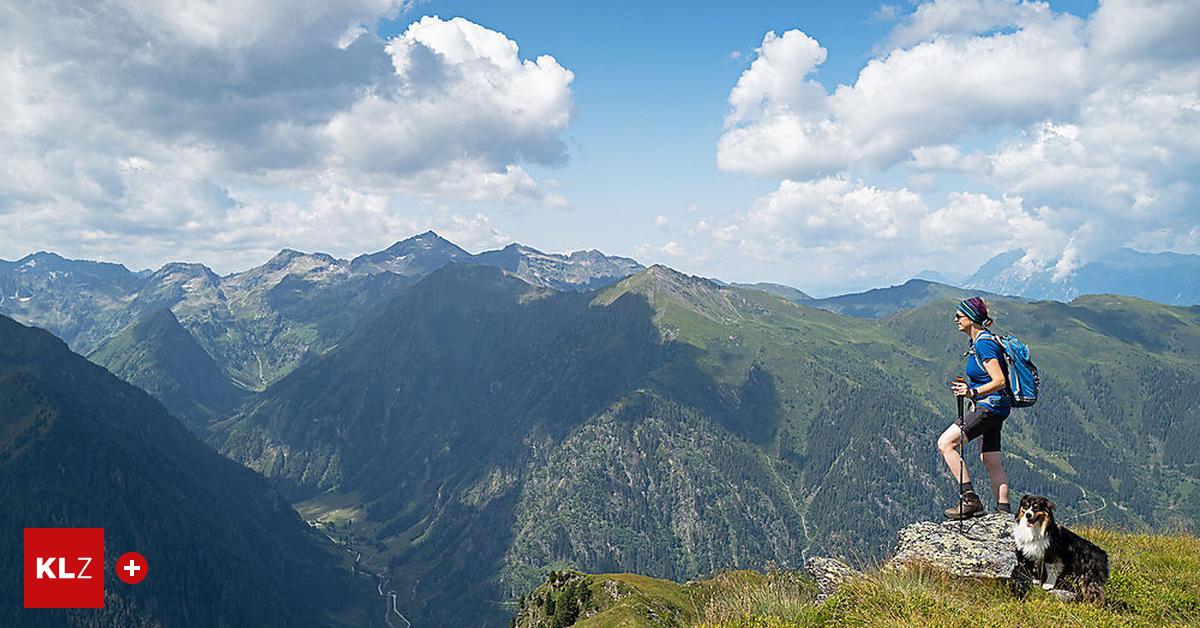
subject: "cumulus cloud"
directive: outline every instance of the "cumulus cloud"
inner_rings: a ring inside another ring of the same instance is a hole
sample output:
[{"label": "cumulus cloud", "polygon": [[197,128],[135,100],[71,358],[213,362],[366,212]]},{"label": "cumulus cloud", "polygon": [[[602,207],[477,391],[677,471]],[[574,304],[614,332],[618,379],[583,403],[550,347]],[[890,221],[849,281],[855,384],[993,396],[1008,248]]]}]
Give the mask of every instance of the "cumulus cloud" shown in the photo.
[{"label": "cumulus cloud", "polygon": [[920,196],[905,189],[885,190],[843,177],[830,177],[811,181],[784,180],[776,191],[758,200],[745,219],[745,226],[771,240],[775,247],[785,252],[795,252],[840,243],[863,244],[863,255],[868,257],[884,253],[888,247],[870,246],[870,242],[885,243],[908,235],[912,225],[927,211]]},{"label": "cumulus cloud", "polygon": [[950,35],[973,35],[1012,25],[1026,26],[1046,17],[1050,12],[1049,4],[1044,2],[1014,2],[1010,0],[936,0],[921,4],[894,29],[887,41],[891,49],[908,47],[921,42]]},{"label": "cumulus cloud", "polygon": [[831,93],[807,76],[826,58],[817,42],[800,31],[789,31],[781,37],[769,32],[755,60],[730,93],[731,112],[718,145],[718,166],[725,170],[772,176],[809,177],[850,168],[885,169],[906,158],[917,147],[955,140],[963,135],[1005,125],[1023,125],[1050,115],[1070,113],[1085,84],[1080,21],[1070,15],[1044,15],[1013,31],[986,35],[942,35],[906,48],[897,48],[866,63],[854,85],[840,85]]},{"label": "cumulus cloud", "polygon": [[[719,223],[700,218],[687,233],[693,240],[679,256],[689,264],[702,268],[734,258],[760,269],[784,269],[788,272],[767,272],[768,278],[792,283],[817,293],[903,282],[921,269],[938,268],[969,274],[991,256],[1018,247],[1027,251],[1020,263],[1031,271],[1054,265],[1064,247],[1075,247],[1071,235],[1055,227],[1054,209],[1030,206],[1019,196],[994,197],[980,193],[951,193],[932,206],[914,189],[875,186],[843,175],[803,181],[783,180],[776,190],[757,199],[748,210]],[[756,275],[761,280],[765,273],[759,269]]]},{"label": "cumulus cloud", "polygon": [[[1196,172],[1200,172],[1200,37],[1200,12],[1190,0],[1140,2],[1105,0],[1086,18],[1053,11],[1047,3],[1004,0],[933,0],[904,15],[852,83],[827,87],[813,78],[826,53],[819,43],[801,31],[767,34],[752,63],[731,90],[725,128],[716,148],[719,168],[782,180],[778,188],[730,223],[740,228],[739,249],[787,252],[806,260],[843,251],[847,260],[859,260],[890,232],[920,253],[894,253],[891,260],[911,272],[949,262],[947,244],[970,237],[959,227],[977,221],[1022,234],[1019,239],[990,239],[988,250],[1025,247],[1028,268],[1053,268],[1058,277],[1120,245],[1198,253]],[[882,175],[885,180],[909,180],[913,187],[889,190],[861,182]],[[868,200],[875,213],[855,209],[854,195]],[[829,261],[825,267],[851,269],[854,264]]]},{"label": "cumulus cloud", "polygon": [[[346,213],[333,210],[328,198],[358,199],[348,205],[398,215],[382,222],[395,236],[409,235],[409,228],[455,221],[398,204],[397,194],[443,203],[455,201],[563,206],[567,201],[528,174],[525,164],[560,165],[568,158],[561,136],[571,122],[573,74],[548,55],[522,60],[517,44],[503,34],[462,19],[422,18],[389,42],[374,34],[378,20],[396,17],[412,4],[397,0],[318,0],[245,2],[169,0],[151,5],[94,0],[82,2],[16,2],[0,10],[0,37],[7,43],[0,60],[0,215],[17,229],[0,231],[0,248],[18,256],[34,246],[137,263],[157,263],[183,255],[179,242],[196,248],[185,255],[204,257],[201,247],[301,247],[314,220],[329,220],[319,230],[334,234]],[[176,252],[164,258],[147,252],[155,247]],[[363,231],[351,239],[363,244]],[[168,244],[147,247],[152,239]]]},{"label": "cumulus cloud", "polygon": [[395,79],[367,93],[349,109],[336,113],[322,130],[332,143],[333,160],[355,172],[401,175],[456,161],[463,155],[492,168],[522,160],[551,164],[564,162],[567,150],[560,136],[570,122],[571,100],[569,87],[574,75],[546,54],[533,61],[519,59],[517,44],[503,35],[458,17],[448,21],[427,15],[386,46],[395,72]]}]

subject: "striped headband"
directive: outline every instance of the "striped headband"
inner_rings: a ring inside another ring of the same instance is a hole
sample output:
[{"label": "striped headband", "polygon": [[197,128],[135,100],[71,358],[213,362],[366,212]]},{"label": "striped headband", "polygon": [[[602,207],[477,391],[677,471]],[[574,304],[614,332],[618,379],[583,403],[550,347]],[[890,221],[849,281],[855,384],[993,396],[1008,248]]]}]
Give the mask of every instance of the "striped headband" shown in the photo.
[{"label": "striped headband", "polygon": [[988,319],[988,311],[987,306],[981,298],[977,297],[972,297],[959,302],[957,309],[960,312],[973,322],[983,326]]}]

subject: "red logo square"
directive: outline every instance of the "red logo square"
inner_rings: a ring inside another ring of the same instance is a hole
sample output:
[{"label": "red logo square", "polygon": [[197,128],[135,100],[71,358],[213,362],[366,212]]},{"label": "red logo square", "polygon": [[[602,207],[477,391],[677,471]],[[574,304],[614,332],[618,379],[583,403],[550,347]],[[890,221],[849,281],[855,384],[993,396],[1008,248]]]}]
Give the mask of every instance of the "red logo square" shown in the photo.
[{"label": "red logo square", "polygon": [[24,528],[24,608],[103,608],[104,604],[104,528]]}]

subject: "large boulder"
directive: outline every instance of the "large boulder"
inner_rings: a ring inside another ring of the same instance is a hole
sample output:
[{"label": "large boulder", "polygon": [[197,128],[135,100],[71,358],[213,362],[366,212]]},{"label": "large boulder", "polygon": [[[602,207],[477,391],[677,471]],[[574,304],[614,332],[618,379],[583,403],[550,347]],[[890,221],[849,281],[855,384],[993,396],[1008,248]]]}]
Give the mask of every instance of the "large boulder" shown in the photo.
[{"label": "large boulder", "polygon": [[894,567],[918,563],[929,565],[959,577],[994,578],[1010,578],[1016,565],[1015,545],[1012,536],[1012,515],[998,513],[965,521],[927,522],[914,523],[900,530],[896,553],[887,564]]}]

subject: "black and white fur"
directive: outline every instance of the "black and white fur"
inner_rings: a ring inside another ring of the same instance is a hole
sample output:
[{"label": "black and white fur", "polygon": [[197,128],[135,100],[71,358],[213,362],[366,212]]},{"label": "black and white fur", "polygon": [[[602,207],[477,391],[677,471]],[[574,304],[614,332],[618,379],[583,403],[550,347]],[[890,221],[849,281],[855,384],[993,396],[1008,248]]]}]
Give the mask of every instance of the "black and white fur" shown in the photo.
[{"label": "black and white fur", "polygon": [[1099,547],[1062,526],[1056,525],[1053,514],[1055,504],[1045,497],[1026,495],[1021,499],[1013,529],[1018,564],[1013,575],[1014,590],[1023,595],[1031,584],[1041,583],[1044,589],[1064,588],[1075,591],[1085,600],[1101,602],[1109,574],[1108,555]]}]

